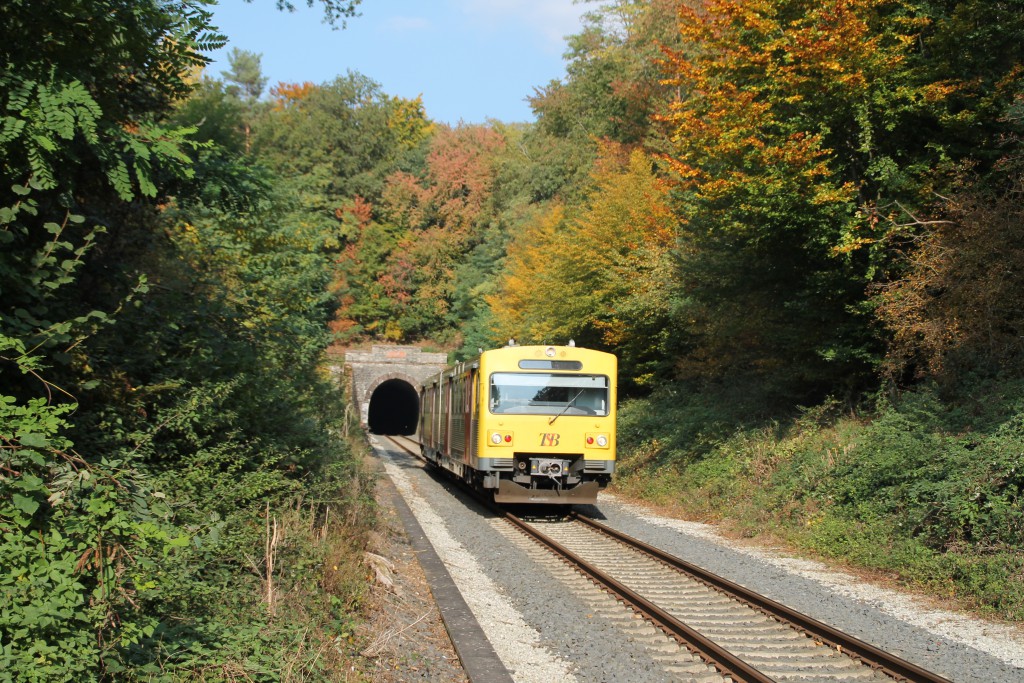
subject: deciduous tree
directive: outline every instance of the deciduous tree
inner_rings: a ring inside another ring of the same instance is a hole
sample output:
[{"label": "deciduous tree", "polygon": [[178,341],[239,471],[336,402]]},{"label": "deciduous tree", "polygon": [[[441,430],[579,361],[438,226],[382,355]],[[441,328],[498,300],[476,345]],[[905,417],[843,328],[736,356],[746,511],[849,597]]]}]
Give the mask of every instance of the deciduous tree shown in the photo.
[{"label": "deciduous tree", "polygon": [[557,206],[519,232],[510,244],[505,269],[496,293],[488,298],[497,325],[496,336],[540,343],[565,342],[571,338],[584,345],[609,349],[618,353],[627,383],[645,384],[666,374],[672,332],[670,324],[674,290],[671,253],[675,245],[677,220],[668,200],[668,186],[655,172],[652,159],[638,150],[631,154],[614,145],[606,145],[594,174],[588,201],[571,219]]},{"label": "deciduous tree", "polygon": [[671,80],[682,95],[665,117],[674,145],[665,158],[682,187],[686,250],[680,274],[692,305],[686,317],[704,339],[690,366],[774,374],[793,390],[834,389],[844,380],[867,381],[877,352],[863,307],[865,286],[884,264],[884,254],[858,248],[878,240],[898,202],[917,203],[924,198],[932,168],[943,160],[929,142],[907,132],[926,125],[938,126],[943,102],[956,87],[943,80],[921,78],[915,52],[928,20],[919,7],[896,0],[831,0],[825,3],[796,0],[713,0],[680,9],[683,49],[667,54]]}]

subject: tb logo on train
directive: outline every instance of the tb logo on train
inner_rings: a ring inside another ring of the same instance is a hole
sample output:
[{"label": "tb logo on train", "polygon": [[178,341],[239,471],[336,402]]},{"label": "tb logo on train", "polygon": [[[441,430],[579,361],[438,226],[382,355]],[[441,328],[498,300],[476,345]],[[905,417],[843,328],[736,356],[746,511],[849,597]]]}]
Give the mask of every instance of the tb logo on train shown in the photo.
[{"label": "tb logo on train", "polygon": [[615,434],[617,359],[612,354],[573,346],[518,346],[511,344],[453,366],[424,382],[420,394],[420,433],[422,454],[427,460],[454,473],[479,490],[493,492],[496,503],[586,504],[595,502],[599,490],[607,485],[615,468]]}]

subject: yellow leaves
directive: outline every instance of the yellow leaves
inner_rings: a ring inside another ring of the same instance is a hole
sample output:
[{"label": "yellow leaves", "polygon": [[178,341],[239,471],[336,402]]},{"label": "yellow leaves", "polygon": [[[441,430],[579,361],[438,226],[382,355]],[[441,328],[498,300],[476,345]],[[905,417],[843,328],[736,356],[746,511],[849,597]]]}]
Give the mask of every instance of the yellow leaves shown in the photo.
[{"label": "yellow leaves", "polygon": [[181,239],[192,245],[196,245],[200,243],[201,237],[197,229],[193,224],[187,222],[180,225],[180,235],[175,238],[177,239]]},{"label": "yellow leaves", "polygon": [[749,109],[773,102],[795,104],[813,100],[826,91],[834,101],[853,101],[863,96],[875,80],[886,77],[905,60],[913,36],[902,34],[882,11],[897,5],[897,0],[828,0],[817,3],[801,3],[790,0],[716,0],[680,11],[680,31],[687,51],[668,54],[666,62],[670,71],[665,81],[701,94],[698,99],[692,96],[682,102],[682,108],[701,112],[697,120],[683,121],[678,108],[673,117],[677,124],[701,125],[713,130],[715,120],[753,122],[766,115],[764,110]]},{"label": "yellow leaves", "polygon": [[951,95],[963,89],[963,84],[949,80],[944,80],[931,83],[926,85],[919,89],[920,94],[924,102],[939,102],[945,100]]},{"label": "yellow leaves", "polygon": [[398,139],[410,149],[427,138],[435,130],[435,125],[427,119],[421,95],[411,99],[406,99],[398,97],[389,97],[391,108],[387,124],[388,128],[398,132]]},{"label": "yellow leaves", "polygon": [[525,226],[509,247],[505,271],[495,294],[486,298],[497,322],[496,337],[515,337],[523,341],[547,341],[571,337],[598,340],[613,348],[637,334],[634,317],[655,315],[664,305],[672,274],[664,266],[675,243],[678,220],[667,203],[667,184],[653,173],[651,158],[638,150],[625,158],[620,149],[606,145],[593,177],[594,185],[587,207],[571,218],[558,205]]},{"label": "yellow leaves", "polygon": [[923,25],[921,20],[901,18],[902,0],[823,0],[815,3],[798,0],[708,0],[680,10],[680,30],[686,48],[666,55],[667,80],[685,94],[659,119],[668,125],[674,147],[664,158],[682,187],[709,201],[729,201],[729,196],[788,189],[799,194],[816,206],[852,201],[856,188],[836,174],[845,163],[830,146],[859,147],[859,151],[870,152],[875,110],[887,107],[881,96],[895,104],[946,99],[956,88],[953,83],[936,83],[907,92],[899,74],[914,46],[913,38]]},{"label": "yellow leaves", "polygon": [[496,294],[485,297],[494,315],[496,322],[495,335],[499,338],[515,337],[521,341],[549,339],[553,328],[558,321],[548,314],[550,305],[564,297],[557,282],[557,264],[566,251],[555,248],[558,243],[558,232],[564,229],[564,207],[554,204],[550,209],[526,225],[509,246],[506,267]]},{"label": "yellow leaves", "polygon": [[398,342],[402,341],[404,337],[404,333],[398,321],[394,320],[387,320],[383,334],[384,340],[391,342]]}]

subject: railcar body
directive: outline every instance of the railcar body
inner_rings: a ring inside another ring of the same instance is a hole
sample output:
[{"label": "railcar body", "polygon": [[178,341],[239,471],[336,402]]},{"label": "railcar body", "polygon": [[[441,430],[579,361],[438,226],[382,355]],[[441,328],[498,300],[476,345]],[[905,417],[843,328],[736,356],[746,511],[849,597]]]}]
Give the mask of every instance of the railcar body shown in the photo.
[{"label": "railcar body", "polygon": [[509,345],[453,366],[424,382],[421,388],[419,433],[423,457],[484,491],[493,491],[496,503],[586,504],[596,502],[597,492],[609,482],[615,467],[617,359],[613,354],[570,346],[521,346]]}]

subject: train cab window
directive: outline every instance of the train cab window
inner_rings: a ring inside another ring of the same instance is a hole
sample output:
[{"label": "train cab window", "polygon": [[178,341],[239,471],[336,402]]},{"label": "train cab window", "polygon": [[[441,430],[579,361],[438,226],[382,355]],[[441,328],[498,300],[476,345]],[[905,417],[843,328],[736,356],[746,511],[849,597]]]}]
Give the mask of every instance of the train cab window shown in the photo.
[{"label": "train cab window", "polygon": [[515,414],[533,414],[607,416],[609,403],[609,381],[606,376],[592,375],[566,375],[547,373],[493,373],[490,378],[489,406],[492,413]]}]

